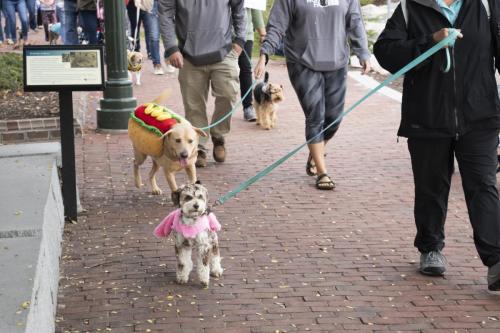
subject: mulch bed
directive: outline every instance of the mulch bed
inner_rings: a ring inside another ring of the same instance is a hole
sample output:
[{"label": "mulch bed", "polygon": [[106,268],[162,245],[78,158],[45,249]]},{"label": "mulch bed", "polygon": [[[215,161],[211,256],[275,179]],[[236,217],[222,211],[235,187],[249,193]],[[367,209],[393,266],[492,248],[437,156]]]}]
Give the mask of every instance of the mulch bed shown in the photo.
[{"label": "mulch bed", "polygon": [[28,119],[37,118],[59,117],[59,101],[58,94],[53,92],[36,92],[32,93],[14,92],[0,92],[0,120]]},{"label": "mulch bed", "polygon": [[[403,88],[403,81],[404,77],[400,77],[388,85],[386,86],[400,92],[402,92]],[[379,82],[383,82],[388,76],[380,74],[376,72],[371,72],[369,75],[370,77]]]}]

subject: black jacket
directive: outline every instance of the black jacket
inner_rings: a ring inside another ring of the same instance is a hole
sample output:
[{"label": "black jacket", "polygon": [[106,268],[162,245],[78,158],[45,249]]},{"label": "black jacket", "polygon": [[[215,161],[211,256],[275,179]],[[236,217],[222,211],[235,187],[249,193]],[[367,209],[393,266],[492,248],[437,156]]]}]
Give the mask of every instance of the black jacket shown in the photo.
[{"label": "black jacket", "polygon": [[[448,74],[442,71],[446,63],[445,51],[442,49],[405,75],[403,87],[402,117],[398,135],[406,137],[421,138],[439,138],[460,136],[473,129],[500,128],[500,105],[495,78],[492,36],[486,11],[480,0],[462,0],[463,4],[454,26],[462,31],[464,37],[456,41],[454,48],[450,50],[452,66]],[[452,27],[435,0],[407,0],[408,22],[407,26],[400,6],[399,5],[374,46],[374,54],[382,67],[393,73],[427,50],[435,44],[431,35],[442,28]]]}]

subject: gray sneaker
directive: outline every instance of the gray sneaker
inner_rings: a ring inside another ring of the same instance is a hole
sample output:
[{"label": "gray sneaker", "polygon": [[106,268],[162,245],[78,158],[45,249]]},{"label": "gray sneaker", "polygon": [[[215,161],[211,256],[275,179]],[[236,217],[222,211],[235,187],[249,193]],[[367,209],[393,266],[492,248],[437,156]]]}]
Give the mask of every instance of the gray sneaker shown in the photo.
[{"label": "gray sneaker", "polygon": [[488,282],[488,291],[491,293],[500,295],[500,262],[493,266],[488,268],[487,282]]},{"label": "gray sneaker", "polygon": [[249,122],[255,122],[256,120],[256,115],[254,110],[252,106],[250,106],[245,108],[244,107],[243,113],[244,111],[244,119]]},{"label": "gray sneaker", "polygon": [[431,251],[427,253],[422,253],[420,259],[420,267],[419,269],[421,273],[425,275],[436,276],[441,276],[445,273],[446,269],[447,260],[441,253],[440,251]]}]

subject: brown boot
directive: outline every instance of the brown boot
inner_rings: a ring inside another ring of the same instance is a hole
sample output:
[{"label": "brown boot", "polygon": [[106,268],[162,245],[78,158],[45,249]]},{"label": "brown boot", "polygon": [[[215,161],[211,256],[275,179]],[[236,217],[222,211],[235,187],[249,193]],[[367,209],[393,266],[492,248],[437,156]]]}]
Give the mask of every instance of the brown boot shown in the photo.
[{"label": "brown boot", "polygon": [[225,147],[223,142],[214,142],[213,156],[216,162],[217,162],[221,163],[225,161],[226,156],[226,152]]},{"label": "brown boot", "polygon": [[195,166],[201,168],[202,168],[206,167],[207,163],[206,154],[205,152],[200,150],[201,151],[198,151],[197,159],[195,163]]}]

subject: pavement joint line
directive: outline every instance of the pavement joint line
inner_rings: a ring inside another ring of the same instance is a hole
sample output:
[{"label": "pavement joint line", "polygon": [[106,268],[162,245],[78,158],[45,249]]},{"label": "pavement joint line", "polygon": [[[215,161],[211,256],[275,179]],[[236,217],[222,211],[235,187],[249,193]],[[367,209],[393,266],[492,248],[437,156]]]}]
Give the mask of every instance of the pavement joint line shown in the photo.
[{"label": "pavement joint line", "polygon": [[13,238],[21,238],[36,237],[41,236],[42,232],[41,233],[41,229],[28,229],[26,230],[16,230],[0,231],[0,239]]}]

